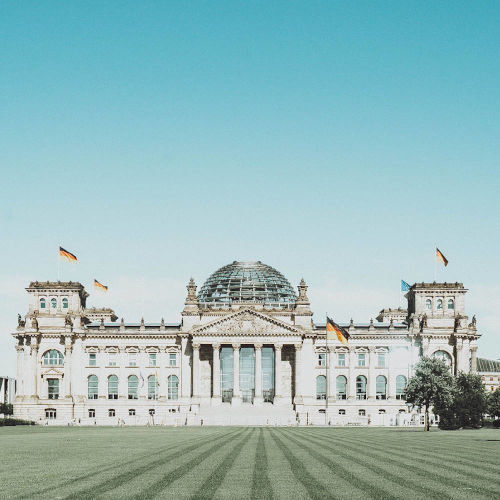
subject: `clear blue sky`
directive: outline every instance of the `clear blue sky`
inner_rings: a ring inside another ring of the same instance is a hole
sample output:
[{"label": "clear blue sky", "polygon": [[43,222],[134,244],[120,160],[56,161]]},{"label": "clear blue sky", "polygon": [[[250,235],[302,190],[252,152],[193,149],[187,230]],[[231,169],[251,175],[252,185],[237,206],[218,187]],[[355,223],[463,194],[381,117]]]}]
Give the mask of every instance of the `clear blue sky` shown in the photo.
[{"label": "clear blue sky", "polygon": [[261,260],[278,268],[295,286],[302,276],[307,280],[315,316],[321,321],[325,310],[340,320],[368,321],[384,306],[399,305],[399,281],[432,281],[436,242],[451,262],[447,269],[439,269],[438,280],[463,281],[470,290],[467,305],[470,315],[476,313],[481,334],[479,356],[500,358],[498,299],[500,295],[499,169],[500,21],[498,2],[49,2],[3,2],[0,20],[0,87],[1,247],[0,372],[15,374],[15,349],[9,333],[16,326],[16,314],[27,310],[27,297],[23,289],[31,280],[56,279],[56,251],[59,244],[78,255],[79,264],[62,268],[62,278],[82,281],[89,288],[94,277],[111,287],[107,297],[91,297],[90,304],[108,304],[127,320],[179,320],[189,276],[201,284],[213,270],[233,260]]}]

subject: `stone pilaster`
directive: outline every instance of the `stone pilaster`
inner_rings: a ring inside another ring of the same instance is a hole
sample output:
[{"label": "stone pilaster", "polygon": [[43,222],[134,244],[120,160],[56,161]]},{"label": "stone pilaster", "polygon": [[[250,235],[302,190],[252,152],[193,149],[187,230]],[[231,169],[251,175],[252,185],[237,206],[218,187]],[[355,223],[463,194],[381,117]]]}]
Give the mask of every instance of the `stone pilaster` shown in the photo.
[{"label": "stone pilaster", "polygon": [[200,344],[194,343],[192,344],[193,351],[193,397],[198,398],[200,395],[200,375],[201,377],[200,368]]},{"label": "stone pilaster", "polygon": [[356,353],[353,347],[349,348],[348,363],[348,386],[347,391],[349,400],[356,400],[356,379],[355,375],[356,357]]},{"label": "stone pilaster", "polygon": [[219,404],[221,401],[221,382],[220,359],[220,344],[212,344],[213,354],[213,364],[212,368],[213,378],[212,385],[213,389],[212,402],[214,404]]},{"label": "stone pilaster", "polygon": [[[294,381],[295,389],[294,402],[297,406],[297,404],[302,404],[303,401],[302,396],[302,388],[301,379],[302,373],[301,366],[301,362],[302,344],[295,344],[295,360]],[[280,345],[279,357],[279,361],[281,364],[281,347]]]},{"label": "stone pilaster", "polygon": [[233,396],[232,403],[237,405],[241,403],[240,382],[239,372],[240,362],[240,344],[233,344]]},{"label": "stone pilaster", "polygon": [[367,399],[371,400],[376,399],[376,368],[375,370],[376,364],[376,357],[377,357],[374,346],[370,346],[369,349],[368,361],[369,365],[368,369],[367,394]]},{"label": "stone pilaster", "polygon": [[191,382],[192,378],[191,369],[189,348],[187,336],[182,336],[181,339],[180,368],[181,367],[180,387],[181,397],[183,402],[187,403],[191,395]]},{"label": "stone pilaster", "polygon": [[263,402],[262,385],[262,344],[254,344],[255,352],[255,392],[254,403],[259,404]]}]

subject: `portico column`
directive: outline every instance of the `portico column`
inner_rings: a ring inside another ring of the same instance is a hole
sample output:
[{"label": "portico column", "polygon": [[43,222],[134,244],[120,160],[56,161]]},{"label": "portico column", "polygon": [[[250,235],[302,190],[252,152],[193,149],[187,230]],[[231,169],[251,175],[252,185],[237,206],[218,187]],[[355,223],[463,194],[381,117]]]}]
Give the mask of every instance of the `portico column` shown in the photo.
[{"label": "portico column", "polygon": [[262,385],[262,344],[254,344],[255,354],[255,394],[254,403],[263,403]]},{"label": "portico column", "polygon": [[72,352],[72,346],[70,345],[71,339],[67,337],[66,340],[64,362],[64,398],[72,398],[71,376],[71,372],[72,358],[71,360]]},{"label": "portico column", "polygon": [[295,356],[294,387],[295,391],[294,398],[294,404],[302,403],[302,397],[301,374],[301,357],[302,345],[298,343],[295,347]]},{"label": "portico column", "polygon": [[335,353],[335,348],[329,345],[328,349],[327,358],[326,362],[328,367],[328,399],[335,399],[336,393],[335,375],[334,370]]},{"label": "portico column", "polygon": [[32,337],[31,342],[31,356],[32,378],[32,396],[38,399],[38,353],[39,347],[37,342],[36,337]]},{"label": "portico column", "polygon": [[24,384],[23,375],[24,371],[23,368],[24,354],[24,346],[20,344],[16,345],[17,357],[17,384],[16,399],[20,399],[24,394]]},{"label": "portico column", "polygon": [[472,346],[471,348],[470,346],[471,356],[471,371],[472,373],[476,373],[477,371],[477,346]]},{"label": "portico column", "polygon": [[199,397],[200,379],[199,381],[200,375],[200,344],[192,344],[193,350],[193,397]]},{"label": "portico column", "polygon": [[220,344],[212,344],[213,354],[213,361],[212,365],[213,381],[213,399],[219,401],[221,397],[221,385],[220,362]]},{"label": "portico column", "polygon": [[236,403],[240,402],[240,377],[239,373],[240,363],[240,344],[233,344],[233,399],[232,403]]},{"label": "portico column", "polygon": [[356,397],[356,379],[355,375],[356,355],[354,348],[351,347],[349,352],[348,381],[348,399],[353,401]]},{"label": "portico column", "polygon": [[181,338],[181,351],[180,355],[181,373],[181,396],[185,402],[190,398],[191,394],[191,374],[190,357],[188,353],[188,339],[186,335]]},{"label": "portico column", "polygon": [[376,399],[376,369],[375,371],[376,358],[375,347],[370,345],[369,350],[369,354],[368,385],[368,392],[367,399]]}]

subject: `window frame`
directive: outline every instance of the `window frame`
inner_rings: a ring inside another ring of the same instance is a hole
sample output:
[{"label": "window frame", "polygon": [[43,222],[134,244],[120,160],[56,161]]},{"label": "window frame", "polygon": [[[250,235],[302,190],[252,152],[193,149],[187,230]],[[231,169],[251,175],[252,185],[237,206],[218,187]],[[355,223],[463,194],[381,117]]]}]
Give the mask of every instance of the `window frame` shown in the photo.
[{"label": "window frame", "polygon": [[[98,376],[94,374],[92,374],[87,377],[87,399],[91,400],[98,399]],[[92,394],[91,391],[91,382],[93,383],[92,388]],[[94,386],[94,381],[95,383],[95,387]]]},{"label": "window frame", "polygon": [[47,393],[48,399],[57,400],[59,399],[60,391],[60,379],[51,377],[52,378],[47,378]]}]

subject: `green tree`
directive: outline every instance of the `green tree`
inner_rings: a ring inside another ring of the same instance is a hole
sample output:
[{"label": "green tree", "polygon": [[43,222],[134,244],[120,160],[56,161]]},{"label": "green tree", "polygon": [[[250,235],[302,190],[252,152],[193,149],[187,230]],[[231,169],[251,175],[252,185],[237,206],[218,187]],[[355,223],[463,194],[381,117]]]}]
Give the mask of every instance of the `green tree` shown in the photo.
[{"label": "green tree", "polygon": [[500,386],[495,391],[490,393],[488,399],[488,404],[487,411],[490,416],[496,418],[500,418]]},{"label": "green tree", "polygon": [[425,422],[424,431],[430,431],[429,414],[429,408],[440,409],[448,408],[453,404],[454,382],[449,367],[441,359],[424,357],[420,361],[416,366],[415,375],[409,379],[406,391],[406,398],[409,403],[424,409],[425,413]]},{"label": "green tree", "polygon": [[11,404],[4,403],[0,403],[0,414],[8,415],[12,415],[13,413],[13,405]]},{"label": "green tree", "polygon": [[455,380],[455,388],[452,408],[458,423],[459,427],[472,427],[479,428],[482,423],[482,419],[487,410],[488,398],[485,388],[480,376],[476,374],[459,372]]}]

